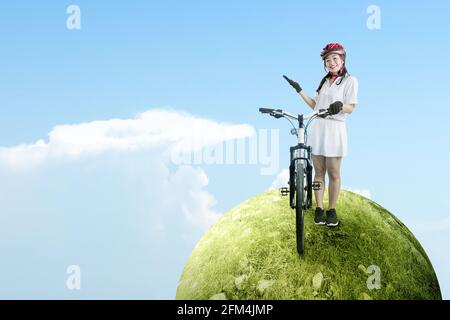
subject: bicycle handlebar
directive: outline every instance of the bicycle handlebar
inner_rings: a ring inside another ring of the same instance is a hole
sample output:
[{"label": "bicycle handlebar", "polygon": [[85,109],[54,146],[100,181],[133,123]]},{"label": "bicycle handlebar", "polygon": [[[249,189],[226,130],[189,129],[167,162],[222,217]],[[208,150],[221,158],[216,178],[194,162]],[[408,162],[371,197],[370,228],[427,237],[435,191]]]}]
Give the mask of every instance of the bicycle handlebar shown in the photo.
[{"label": "bicycle handlebar", "polygon": [[[264,114],[264,113],[268,113],[272,116],[276,118],[287,117],[292,119],[297,120],[298,118],[280,109],[264,108],[259,108],[259,111]],[[305,116],[304,114],[303,119],[306,120],[311,118],[316,115],[319,116],[323,116],[330,115],[327,109],[321,109],[318,111],[316,111],[311,114]]]},{"label": "bicycle handlebar", "polygon": [[275,109],[265,108],[259,108],[259,111],[262,113],[269,113],[273,111]]}]

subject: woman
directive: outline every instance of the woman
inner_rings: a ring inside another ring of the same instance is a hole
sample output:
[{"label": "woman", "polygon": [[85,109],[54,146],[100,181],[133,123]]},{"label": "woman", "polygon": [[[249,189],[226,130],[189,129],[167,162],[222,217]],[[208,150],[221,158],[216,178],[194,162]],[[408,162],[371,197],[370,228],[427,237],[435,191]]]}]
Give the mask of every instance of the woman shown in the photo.
[{"label": "woman", "polygon": [[[314,192],[317,204],[314,220],[316,224],[336,227],[339,223],[336,211],[336,205],[340,190],[340,168],[342,159],[347,153],[346,117],[353,111],[357,102],[358,82],[356,78],[348,74],[346,67],[346,53],[344,47],[339,44],[327,44],[321,53],[325,68],[328,72],[322,80],[313,99],[304,92],[298,83],[284,76],[284,77],[300,95],[308,106],[316,111],[327,108],[331,116],[316,119],[309,135],[309,141],[312,148],[312,156],[315,173],[314,180],[321,187]],[[329,196],[329,205],[325,215],[323,201],[325,176],[328,172],[329,182],[328,188]]]}]

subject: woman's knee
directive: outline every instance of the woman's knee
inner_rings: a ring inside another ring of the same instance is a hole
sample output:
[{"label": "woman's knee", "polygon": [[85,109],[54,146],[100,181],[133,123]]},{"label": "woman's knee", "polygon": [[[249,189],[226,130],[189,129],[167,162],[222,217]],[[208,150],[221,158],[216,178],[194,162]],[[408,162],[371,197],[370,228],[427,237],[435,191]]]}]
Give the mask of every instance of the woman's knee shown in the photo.
[{"label": "woman's knee", "polygon": [[317,156],[313,156],[313,161],[315,176],[318,180],[322,180],[325,178],[326,170],[326,164],[325,157]]},{"label": "woman's knee", "polygon": [[315,169],[314,180],[320,181],[324,181],[325,177],[325,171],[321,172],[320,172],[316,170]]},{"label": "woman's knee", "polygon": [[330,180],[331,181],[335,181],[340,180],[340,174],[339,170],[328,170],[328,176]]},{"label": "woman's knee", "polygon": [[326,164],[326,170],[328,174],[330,181],[335,181],[340,179],[340,170],[341,158],[328,158]]},{"label": "woman's knee", "polygon": [[315,180],[318,180],[323,181],[325,178],[326,172],[326,168],[325,166],[315,165],[314,168],[314,174]]}]

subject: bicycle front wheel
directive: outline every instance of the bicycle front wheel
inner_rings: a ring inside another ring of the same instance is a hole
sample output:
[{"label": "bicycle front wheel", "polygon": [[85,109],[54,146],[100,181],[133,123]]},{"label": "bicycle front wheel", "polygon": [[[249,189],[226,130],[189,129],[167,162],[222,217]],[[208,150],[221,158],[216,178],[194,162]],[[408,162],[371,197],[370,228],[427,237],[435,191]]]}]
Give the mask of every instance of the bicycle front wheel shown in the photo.
[{"label": "bicycle front wheel", "polygon": [[296,211],[296,236],[297,250],[300,255],[303,254],[304,250],[304,205],[306,202],[305,181],[306,175],[304,165],[299,161],[297,161],[296,168],[296,207],[295,205]]}]

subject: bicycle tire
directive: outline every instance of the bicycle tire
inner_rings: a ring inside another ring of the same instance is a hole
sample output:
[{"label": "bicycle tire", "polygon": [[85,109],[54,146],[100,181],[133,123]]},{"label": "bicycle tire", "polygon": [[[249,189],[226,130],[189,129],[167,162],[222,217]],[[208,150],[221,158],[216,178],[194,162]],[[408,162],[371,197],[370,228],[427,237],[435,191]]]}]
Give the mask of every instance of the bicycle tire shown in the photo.
[{"label": "bicycle tire", "polygon": [[305,197],[305,169],[303,165],[300,161],[297,161],[296,166],[296,238],[297,250],[300,255],[302,255],[304,251],[304,206],[306,200]]}]

